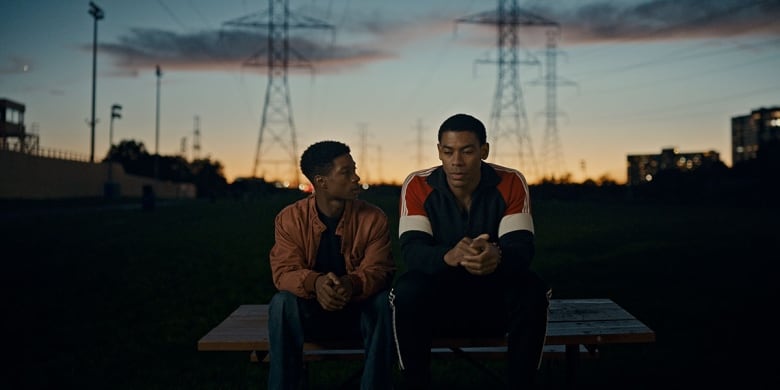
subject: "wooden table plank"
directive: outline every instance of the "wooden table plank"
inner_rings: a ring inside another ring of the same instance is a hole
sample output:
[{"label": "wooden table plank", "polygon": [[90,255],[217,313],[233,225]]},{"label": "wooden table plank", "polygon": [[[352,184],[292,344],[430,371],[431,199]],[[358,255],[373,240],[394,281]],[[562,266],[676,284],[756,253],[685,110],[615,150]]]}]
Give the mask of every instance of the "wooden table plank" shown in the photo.
[{"label": "wooden table plank", "polygon": [[549,322],[574,321],[591,321],[626,320],[635,319],[634,316],[626,311],[614,302],[608,299],[552,299],[550,306]]},{"label": "wooden table plank", "polygon": [[[643,343],[655,341],[655,333],[645,325],[610,299],[552,299],[551,305],[550,321],[548,325],[546,344],[561,344]],[[221,323],[209,332],[198,341],[198,351],[268,351],[267,323],[268,319],[268,305],[245,304],[240,306]],[[435,340],[434,347],[458,346],[463,347],[483,347],[502,346],[506,343],[504,338],[459,338]],[[359,341],[307,343],[303,346],[305,350],[361,348]]]},{"label": "wooden table plank", "polygon": [[655,333],[644,324],[637,320],[621,320],[617,321],[569,322],[550,323],[548,326],[546,344],[604,344],[627,343],[647,343],[655,341]]}]

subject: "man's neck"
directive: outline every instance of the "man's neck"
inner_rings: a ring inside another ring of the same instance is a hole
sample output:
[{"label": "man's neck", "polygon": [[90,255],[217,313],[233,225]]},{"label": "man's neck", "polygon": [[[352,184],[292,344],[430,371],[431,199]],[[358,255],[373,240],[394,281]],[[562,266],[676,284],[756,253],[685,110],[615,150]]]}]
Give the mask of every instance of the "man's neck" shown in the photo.
[{"label": "man's neck", "polygon": [[465,187],[455,187],[449,186],[449,187],[461,209],[466,211],[470,211],[471,202],[473,198],[473,195],[477,187],[478,183]]},{"label": "man's neck", "polygon": [[336,218],[341,216],[344,210],[346,201],[334,199],[330,199],[318,196],[315,193],[315,200],[319,211],[325,215],[330,218]]}]

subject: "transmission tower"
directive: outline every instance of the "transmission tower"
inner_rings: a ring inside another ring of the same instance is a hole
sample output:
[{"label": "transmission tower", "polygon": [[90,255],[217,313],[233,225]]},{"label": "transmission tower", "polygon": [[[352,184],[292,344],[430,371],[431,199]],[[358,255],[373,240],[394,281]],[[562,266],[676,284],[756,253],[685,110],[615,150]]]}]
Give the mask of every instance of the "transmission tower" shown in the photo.
[{"label": "transmission tower", "polygon": [[[289,163],[293,185],[297,187],[299,183],[299,175],[297,144],[288,81],[288,66],[308,66],[305,60],[289,46],[289,28],[323,28],[332,29],[332,25],[307,17],[294,15],[289,11],[288,0],[269,0],[269,5],[266,11],[259,12],[225,22],[224,25],[235,27],[267,28],[267,40],[265,50],[265,61],[259,60],[262,50],[251,57],[247,65],[266,66],[268,70],[268,78],[258,140],[252,173],[252,177],[256,179],[258,169],[266,156],[263,147],[264,136],[268,133],[272,142],[265,147],[277,145],[287,154],[277,161],[270,160],[270,163]],[[298,57],[298,61],[289,57],[291,51]]]},{"label": "transmission tower", "polygon": [[557,87],[567,85],[576,85],[574,82],[557,77],[557,57],[558,53],[557,42],[560,32],[560,28],[553,28],[546,31],[545,68],[545,72],[542,80],[536,80],[530,83],[535,85],[544,84],[546,92],[546,107],[543,113],[546,118],[545,132],[541,155],[543,161],[541,174],[545,178],[555,178],[556,175],[560,177],[565,173],[565,165],[563,152],[558,132],[557,119],[560,113],[557,108]]},{"label": "transmission tower", "polygon": [[192,149],[192,160],[194,161],[199,159],[200,157],[201,144],[200,143],[200,124],[199,117],[195,115],[194,120],[193,142]]},{"label": "transmission tower", "polygon": [[376,145],[377,151],[377,177],[374,182],[381,184],[385,183],[383,175],[383,167],[382,150],[382,146],[380,145]]},{"label": "transmission tower", "polygon": [[417,162],[417,167],[422,167],[423,157],[423,135],[424,127],[421,119],[418,119],[416,127],[417,133],[416,144],[417,144],[416,148],[417,152],[416,158]]},{"label": "transmission tower", "polygon": [[358,164],[358,170],[361,174],[362,181],[365,183],[369,183],[369,173],[368,160],[367,147],[369,146],[367,142],[367,138],[369,134],[367,128],[367,124],[362,122],[357,124],[359,129],[360,143],[359,141],[360,152],[360,156]]},{"label": "transmission tower", "polygon": [[519,167],[527,173],[534,174],[536,170],[536,166],[522,91],[520,84],[519,65],[524,64],[538,64],[537,60],[520,61],[518,54],[518,31],[521,26],[558,26],[554,22],[520,9],[517,5],[517,0],[498,0],[498,8],[494,11],[489,11],[458,19],[457,22],[497,25],[497,33],[498,59],[494,61],[490,60],[482,60],[477,62],[497,63],[497,80],[490,120],[493,137],[491,156],[499,158],[498,147],[501,140],[515,141]]}]

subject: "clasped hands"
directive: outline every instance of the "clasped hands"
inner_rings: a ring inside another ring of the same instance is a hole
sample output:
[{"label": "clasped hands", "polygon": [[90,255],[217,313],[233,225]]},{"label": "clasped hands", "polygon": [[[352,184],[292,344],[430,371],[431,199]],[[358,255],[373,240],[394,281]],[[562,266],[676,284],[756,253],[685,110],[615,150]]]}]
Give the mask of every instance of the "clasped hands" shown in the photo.
[{"label": "clasped hands", "polygon": [[350,300],[352,295],[352,284],[350,280],[347,276],[338,277],[334,273],[330,272],[318,277],[315,282],[316,299],[325,310],[334,311],[343,309]]},{"label": "clasped hands", "polygon": [[454,267],[459,266],[465,267],[466,271],[474,275],[487,275],[494,272],[501,260],[501,253],[499,248],[488,240],[489,234],[481,234],[474,238],[466,237],[462,238],[456,245],[445,254],[444,259],[447,264]]}]

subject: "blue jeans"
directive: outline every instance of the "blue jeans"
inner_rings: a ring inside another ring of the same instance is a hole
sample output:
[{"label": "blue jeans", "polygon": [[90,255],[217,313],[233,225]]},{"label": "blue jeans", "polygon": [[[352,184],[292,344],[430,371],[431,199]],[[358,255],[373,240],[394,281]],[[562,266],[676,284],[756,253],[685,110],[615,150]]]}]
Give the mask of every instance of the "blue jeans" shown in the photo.
[{"label": "blue jeans", "polygon": [[305,341],[319,341],[362,337],[365,353],[365,361],[361,381],[361,389],[392,389],[392,378],[394,359],[393,341],[391,332],[390,311],[387,290],[374,295],[364,302],[350,303],[343,310],[332,312],[324,310],[315,299],[303,299],[285,291],[280,291],[272,297],[269,308],[270,367],[268,385],[269,390],[292,389],[300,389],[303,373],[303,345]]}]

